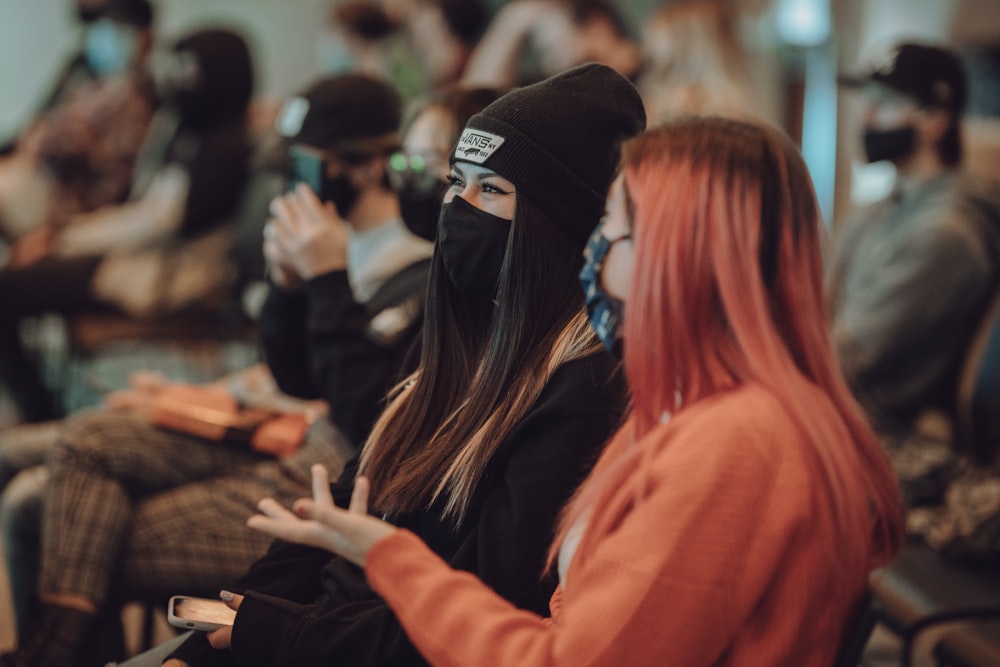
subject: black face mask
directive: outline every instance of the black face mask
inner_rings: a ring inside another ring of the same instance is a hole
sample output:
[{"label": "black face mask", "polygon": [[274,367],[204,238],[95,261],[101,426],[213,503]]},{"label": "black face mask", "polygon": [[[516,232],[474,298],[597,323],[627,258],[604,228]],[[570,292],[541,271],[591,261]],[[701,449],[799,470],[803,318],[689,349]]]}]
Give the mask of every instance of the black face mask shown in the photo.
[{"label": "black face mask", "polygon": [[436,234],[442,206],[442,200],[449,186],[446,182],[441,181],[436,183],[430,191],[421,190],[414,187],[410,183],[405,183],[396,190],[399,200],[401,215],[404,222],[411,232],[430,241],[434,241]]},{"label": "black face mask", "polygon": [[501,218],[476,208],[460,197],[455,197],[451,202],[442,206],[439,221],[438,242],[444,266],[450,281],[458,290],[468,295],[490,300],[495,298],[512,221]]},{"label": "black face mask", "polygon": [[360,192],[351,182],[349,176],[345,173],[332,178],[323,177],[319,195],[320,201],[333,203],[339,215],[346,218],[357,201]]},{"label": "black face mask", "polygon": [[912,153],[916,144],[916,129],[911,126],[904,126],[899,128],[887,130],[878,130],[866,128],[864,132],[864,147],[868,162],[875,162],[883,160],[895,161]]}]

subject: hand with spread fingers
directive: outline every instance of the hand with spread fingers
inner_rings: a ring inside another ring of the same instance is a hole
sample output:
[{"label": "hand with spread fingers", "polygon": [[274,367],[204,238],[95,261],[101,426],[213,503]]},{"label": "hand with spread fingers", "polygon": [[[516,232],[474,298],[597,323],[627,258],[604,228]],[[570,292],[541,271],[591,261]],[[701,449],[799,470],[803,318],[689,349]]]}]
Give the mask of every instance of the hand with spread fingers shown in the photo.
[{"label": "hand with spread fingers", "polygon": [[317,464],[312,467],[313,499],[301,499],[295,502],[291,511],[286,510],[271,498],[263,499],[258,506],[261,513],[247,520],[247,526],[285,541],[312,546],[328,550],[345,558],[358,565],[363,567],[368,553],[375,543],[397,530],[395,526],[367,514],[369,484],[366,477],[357,477],[348,511],[340,509],[334,505],[329,486],[328,473],[324,466]]},{"label": "hand with spread fingers", "polygon": [[271,217],[265,229],[265,254],[272,268],[272,277],[278,282],[291,278],[288,274],[293,270],[298,279],[305,281],[332,271],[346,270],[347,264],[348,226],[332,204],[322,202],[308,186],[300,183],[294,190],[276,198],[270,204]]}]

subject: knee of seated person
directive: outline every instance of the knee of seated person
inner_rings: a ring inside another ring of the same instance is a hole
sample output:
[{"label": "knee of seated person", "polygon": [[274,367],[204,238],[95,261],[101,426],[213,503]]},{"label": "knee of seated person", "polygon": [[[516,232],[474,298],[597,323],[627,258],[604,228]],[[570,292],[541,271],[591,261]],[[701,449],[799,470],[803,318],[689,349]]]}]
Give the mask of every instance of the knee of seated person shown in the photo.
[{"label": "knee of seated person", "polygon": [[9,482],[21,472],[45,463],[49,453],[57,440],[62,422],[48,422],[46,423],[21,425],[4,431],[0,437],[0,493],[6,488]]},{"label": "knee of seated person", "polygon": [[50,456],[49,462],[57,464],[81,456],[93,457],[117,445],[120,441],[117,435],[123,432],[132,418],[127,414],[104,409],[95,409],[72,414],[64,420],[64,426],[57,443]]},{"label": "knee of seated person", "polygon": [[8,485],[17,475],[21,471],[16,462],[9,460],[3,456],[3,450],[0,448],[0,494],[6,489]]}]

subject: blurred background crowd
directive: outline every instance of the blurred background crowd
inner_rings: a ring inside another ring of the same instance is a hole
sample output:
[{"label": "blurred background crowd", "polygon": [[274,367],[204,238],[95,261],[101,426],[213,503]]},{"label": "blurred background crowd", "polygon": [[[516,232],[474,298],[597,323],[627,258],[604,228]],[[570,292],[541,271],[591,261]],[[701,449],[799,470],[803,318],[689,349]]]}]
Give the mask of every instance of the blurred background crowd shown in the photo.
[{"label": "blurred background crowd", "polygon": [[[964,122],[965,165],[981,173],[995,175],[1000,142],[999,34],[1000,9],[993,0],[925,1],[732,0],[611,2],[459,0],[302,0],[280,4],[264,0],[140,3],[54,1],[0,6],[0,78],[6,87],[0,103],[0,260],[14,267],[54,253],[68,259],[59,270],[3,283],[4,292],[17,291],[20,304],[4,301],[3,347],[39,347],[44,373],[46,360],[76,342],[83,348],[123,330],[82,318],[67,332],[43,315],[92,310],[93,301],[136,319],[159,319],[210,302],[224,310],[226,325],[254,312],[252,283],[262,276],[257,220],[248,221],[273,192],[247,186],[273,141],[275,119],[286,99],[320,76],[358,70],[390,81],[406,102],[457,83],[505,88],[534,81],[583,61],[603,61],[632,79],[644,97],[651,122],[684,110],[757,116],[783,127],[799,143],[809,164],[826,222],[831,228],[853,208],[881,199],[893,186],[893,166],[888,162],[866,163],[859,138],[860,98],[837,86],[837,73],[867,70],[901,40],[947,44],[960,54],[970,82]],[[65,385],[55,408],[25,358],[31,351],[3,360],[3,375],[17,385],[21,416],[36,421],[86,403],[104,380],[55,376],[48,379]],[[97,261],[110,248],[144,249],[114,263]],[[190,243],[151,250],[149,241],[178,238]],[[229,50],[219,36],[193,34],[208,28],[230,34]],[[197,56],[212,62],[192,84]],[[18,412],[6,409],[3,419],[18,422]],[[110,205],[131,204],[108,218]],[[163,281],[166,264],[176,279]]]}]

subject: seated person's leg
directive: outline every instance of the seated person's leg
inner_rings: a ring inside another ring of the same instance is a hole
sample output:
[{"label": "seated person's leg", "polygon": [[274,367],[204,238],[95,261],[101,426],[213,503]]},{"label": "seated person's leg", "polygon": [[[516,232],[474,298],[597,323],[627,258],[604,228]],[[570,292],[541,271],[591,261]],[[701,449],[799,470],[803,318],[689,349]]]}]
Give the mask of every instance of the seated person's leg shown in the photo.
[{"label": "seated person's leg", "polygon": [[28,424],[19,426],[0,432],[0,491],[6,488],[7,484],[22,471],[43,464],[50,451],[56,444],[62,424],[61,420],[36,424]]},{"label": "seated person's leg", "polygon": [[0,381],[5,383],[27,422],[43,421],[61,417],[63,412],[49,388],[45,385],[37,365],[26,350],[20,335],[20,323],[24,317],[49,312],[70,313],[99,308],[90,294],[90,284],[100,259],[95,257],[41,260],[23,268],[0,270],[0,336]]},{"label": "seated person's leg", "polygon": [[61,439],[49,460],[52,475],[51,490],[43,515],[43,559],[41,577],[41,593],[72,593],[84,596],[99,605],[104,601],[116,558],[126,543],[132,530],[132,515],[137,501],[163,491],[242,468],[261,459],[254,453],[153,427],[141,417],[99,409],[70,417]]},{"label": "seated person's leg", "polygon": [[31,610],[24,624],[28,636],[19,646],[17,659],[29,664],[48,665],[85,649],[88,640],[107,618],[113,618],[106,603],[109,581],[116,576],[118,559],[131,531],[133,508],[139,499],[190,481],[230,471],[260,460],[258,455],[154,428],[140,418],[111,410],[98,410],[71,416],[47,463],[51,478],[41,515],[41,550],[38,594],[41,604]]},{"label": "seated person's leg", "polygon": [[310,467],[315,463],[324,463],[336,475],[354,449],[326,420],[313,425],[298,453],[279,459],[269,459],[208,480],[176,488],[142,502],[134,511],[131,534],[115,582],[114,598],[124,601],[165,599],[174,593],[215,597],[219,590],[238,578],[266,551],[272,540],[246,528],[246,520],[253,514],[260,499],[272,496],[287,505],[297,499],[311,494]]},{"label": "seated person's leg", "polygon": [[49,477],[47,467],[40,465],[22,471],[10,482],[0,497],[0,529],[3,541],[3,551],[6,560],[18,635],[22,642],[25,638],[25,622],[28,610],[35,602],[37,588],[40,551],[40,526],[43,500]]}]

